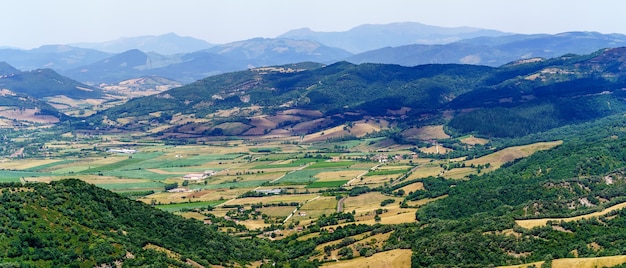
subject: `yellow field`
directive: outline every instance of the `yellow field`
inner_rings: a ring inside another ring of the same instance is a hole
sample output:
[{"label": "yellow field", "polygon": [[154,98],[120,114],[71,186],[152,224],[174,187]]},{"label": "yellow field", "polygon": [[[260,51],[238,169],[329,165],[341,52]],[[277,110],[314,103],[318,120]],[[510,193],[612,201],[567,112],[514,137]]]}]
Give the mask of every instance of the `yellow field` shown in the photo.
[{"label": "yellow field", "polygon": [[425,153],[438,154],[444,154],[453,151],[452,149],[447,148],[440,145],[435,145],[437,146],[432,146],[424,148],[419,148],[419,150]]},{"label": "yellow field", "polygon": [[407,205],[415,207],[418,207],[431,202],[441,199],[445,198],[449,195],[444,195],[434,198],[430,198],[422,199],[415,201],[407,201]]},{"label": "yellow field", "polygon": [[342,171],[323,172],[319,173],[313,177],[318,178],[317,182],[332,181],[345,180],[349,180],[365,172],[365,170],[340,170]]},{"label": "yellow field", "polygon": [[473,136],[472,136],[459,140],[465,144],[474,145],[478,144],[483,145],[489,142],[489,140],[480,138],[477,138]]},{"label": "yellow field", "polygon": [[618,210],[626,208],[626,201],[625,203],[621,203],[610,207],[598,212],[578,216],[574,217],[564,218],[552,218],[536,219],[520,220],[516,220],[516,224],[524,228],[530,229],[534,227],[545,226],[548,221],[563,221],[567,222],[580,220],[583,219],[588,219],[594,217],[599,217],[604,215],[612,211]]},{"label": "yellow field", "polygon": [[[394,179],[398,176],[400,175],[384,175],[364,176],[363,175],[362,180],[360,179],[355,180],[350,184],[353,185],[363,185],[382,184],[391,180],[389,179]],[[376,187],[374,186],[369,186],[372,187]]]},{"label": "yellow field", "polygon": [[298,214],[294,215],[291,219],[293,221],[300,221],[302,225],[315,219],[324,214],[328,215],[336,212],[337,202],[338,202],[334,196],[321,196],[321,197],[306,203],[298,211],[306,214],[306,216],[299,216]]},{"label": "yellow field", "polygon": [[408,180],[423,178],[425,178],[431,176],[438,176],[443,170],[441,167],[433,165],[429,166],[418,166],[410,176],[409,174]]},{"label": "yellow field", "polygon": [[477,174],[476,169],[475,169],[467,167],[465,168],[457,168],[450,170],[444,172],[443,177],[450,179],[454,179],[458,180],[461,179],[465,179],[467,175],[473,174]]},{"label": "yellow field", "polygon": [[[552,260],[552,268],[572,268],[570,267],[582,268],[610,267],[626,263],[626,255],[619,255],[617,256],[598,257],[592,258],[572,258],[556,259]],[[534,262],[536,263],[531,263],[519,265],[503,266],[499,266],[499,268],[523,268],[534,265],[539,268],[544,262]]]},{"label": "yellow field", "polygon": [[487,163],[491,163],[491,169],[496,169],[505,163],[510,162],[516,159],[526,157],[538,151],[547,150],[562,144],[562,141],[554,141],[552,142],[542,142],[526,145],[521,146],[517,146],[505,148],[492,154],[481,157],[477,159],[470,160],[466,162],[468,166],[472,164],[479,165],[483,165]]},{"label": "yellow field", "polygon": [[417,183],[413,183],[399,189],[401,189],[405,191],[405,195],[408,195],[409,192],[414,192],[418,190],[424,190],[424,186],[422,182],[415,182]]},{"label": "yellow field", "polygon": [[388,251],[377,253],[370,257],[361,257],[349,260],[345,260],[332,263],[324,263],[322,267],[344,268],[361,267],[371,267],[384,268],[411,267],[411,259],[412,251],[408,249],[397,249]]},{"label": "yellow field", "polygon": [[42,165],[48,164],[61,161],[62,160],[52,160],[48,159],[42,160],[33,159],[15,160],[8,160],[2,159],[4,160],[0,160],[0,169],[8,169],[21,170],[36,167]]}]

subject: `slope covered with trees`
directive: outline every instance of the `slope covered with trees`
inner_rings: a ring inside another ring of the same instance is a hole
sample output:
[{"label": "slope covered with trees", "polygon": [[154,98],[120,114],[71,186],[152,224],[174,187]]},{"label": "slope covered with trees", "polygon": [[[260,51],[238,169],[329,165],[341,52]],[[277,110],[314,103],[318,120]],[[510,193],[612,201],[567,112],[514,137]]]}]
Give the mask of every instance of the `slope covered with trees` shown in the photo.
[{"label": "slope covered with trees", "polygon": [[[203,224],[199,221],[187,219],[156,209],[78,180],[66,180],[45,184],[2,184],[0,216],[2,238],[0,240],[0,258],[4,262],[13,262],[42,267],[79,266],[94,266],[98,264],[120,261],[129,266],[161,265],[184,266],[187,258],[204,265],[212,264],[247,263],[251,261],[279,256],[279,253],[269,248],[266,242],[259,240],[240,240],[229,236]],[[161,251],[152,250],[146,245],[154,245],[179,254],[181,258],[174,258]]]}]

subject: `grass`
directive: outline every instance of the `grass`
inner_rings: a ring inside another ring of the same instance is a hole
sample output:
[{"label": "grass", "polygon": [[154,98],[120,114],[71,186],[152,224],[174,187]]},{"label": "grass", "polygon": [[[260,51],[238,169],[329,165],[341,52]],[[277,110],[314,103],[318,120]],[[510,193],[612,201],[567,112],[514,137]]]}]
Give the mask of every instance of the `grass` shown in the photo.
[{"label": "grass", "polygon": [[0,170],[0,182],[19,182],[22,177],[26,178],[33,177],[42,177],[49,176],[52,174],[46,173],[37,172],[29,171],[14,171]]},{"label": "grass", "polygon": [[306,186],[306,188],[334,188],[339,187],[345,184],[349,180],[342,180],[338,181],[328,181],[318,182],[314,182]]},{"label": "grass", "polygon": [[298,159],[294,160],[289,163],[275,164],[266,164],[254,166],[252,169],[265,169],[280,168],[284,168],[299,167],[306,164],[313,162],[320,159],[306,158],[302,158],[304,159]]},{"label": "grass", "polygon": [[352,161],[340,161],[338,162],[317,162],[305,168],[306,169],[314,169],[331,168],[346,167],[346,168],[351,166],[356,163]]},{"label": "grass", "polygon": [[220,200],[216,201],[207,201],[201,202],[181,203],[173,204],[159,205],[154,206],[159,209],[170,212],[179,211],[183,209],[192,209],[205,207],[211,206],[213,207],[220,204],[224,202],[223,200]]}]

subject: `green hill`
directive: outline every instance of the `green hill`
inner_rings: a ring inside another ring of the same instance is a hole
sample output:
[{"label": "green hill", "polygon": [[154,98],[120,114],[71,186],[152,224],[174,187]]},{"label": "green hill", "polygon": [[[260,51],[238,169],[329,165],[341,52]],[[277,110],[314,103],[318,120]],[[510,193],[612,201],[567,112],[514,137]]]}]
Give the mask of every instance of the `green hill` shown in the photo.
[{"label": "green hill", "polygon": [[[260,112],[229,117],[228,121],[242,123],[245,129],[252,127],[249,123],[251,116],[270,115],[293,109],[312,111],[319,114],[331,126],[370,117],[383,117],[403,127],[420,126],[426,124],[448,122],[449,131],[461,134],[471,133],[493,137],[516,137],[547,130],[564,125],[583,122],[626,111],[625,94],[626,81],[623,71],[626,60],[626,48],[604,49],[590,55],[566,55],[558,58],[522,60],[497,68],[471,65],[423,65],[412,67],[378,64],[354,64],[343,62],[327,65],[305,63],[254,69],[209,77],[194,83],[149,97],[135,99],[89,118],[92,125],[102,127],[103,116],[112,119],[132,117],[145,122],[166,121],[177,113],[202,118],[219,110],[260,107]],[[287,129],[308,118],[287,122],[279,122],[276,128]],[[201,123],[194,129],[214,129],[220,123]],[[211,130],[201,134],[221,134],[239,135],[244,132],[216,132]],[[124,128],[145,128],[141,123],[128,123]]]},{"label": "green hill", "polygon": [[66,77],[62,76],[50,69],[39,69],[33,71],[13,73],[0,79],[0,88],[10,90],[17,93],[26,94],[37,98],[41,98],[59,95],[63,95],[71,98],[78,99],[98,98],[103,97],[103,93],[100,89],[86,85]]},{"label": "green hill", "polygon": [[[199,221],[186,219],[151,207],[78,180],[65,180],[46,184],[5,184],[1,185],[0,228],[2,235],[0,242],[0,260],[4,263],[18,263],[40,267],[93,267],[99,264],[121,261],[127,267],[161,265],[179,267],[186,267],[185,260],[190,259],[202,265],[244,263],[265,258],[270,258],[278,253],[267,247],[267,243],[256,239],[242,240],[223,234]],[[181,255],[179,259],[161,252],[147,249],[145,245],[153,245]]]}]

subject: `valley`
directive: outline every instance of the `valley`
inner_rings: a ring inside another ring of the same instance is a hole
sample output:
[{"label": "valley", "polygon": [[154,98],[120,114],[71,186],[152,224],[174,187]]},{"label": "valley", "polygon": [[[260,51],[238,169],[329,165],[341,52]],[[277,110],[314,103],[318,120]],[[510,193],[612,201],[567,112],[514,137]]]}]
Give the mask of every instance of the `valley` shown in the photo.
[{"label": "valley", "polygon": [[[28,50],[0,49],[0,59],[16,63],[0,63],[0,266],[49,267],[432,267],[624,267],[626,242],[626,54],[624,35],[587,32],[525,35],[470,28],[440,28],[410,23],[365,25],[343,32],[326,33],[306,29],[292,30],[276,38],[256,38],[224,44],[213,44],[172,34],[121,39],[113,42],[46,46]],[[400,33],[425,40],[420,44],[393,36]],[[420,35],[424,29],[438,34]]]}]

